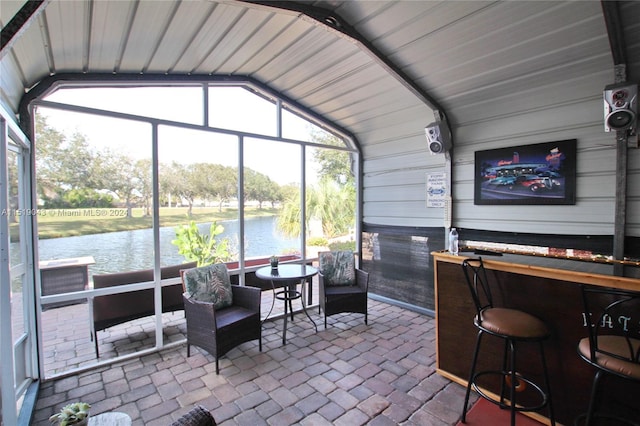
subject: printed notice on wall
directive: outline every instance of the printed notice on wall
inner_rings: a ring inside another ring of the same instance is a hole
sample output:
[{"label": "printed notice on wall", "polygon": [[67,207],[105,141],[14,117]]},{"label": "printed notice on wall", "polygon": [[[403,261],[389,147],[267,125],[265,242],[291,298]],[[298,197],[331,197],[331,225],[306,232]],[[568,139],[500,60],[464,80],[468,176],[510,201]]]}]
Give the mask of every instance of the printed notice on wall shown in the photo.
[{"label": "printed notice on wall", "polygon": [[426,204],[428,208],[441,208],[445,207],[446,191],[446,173],[442,172],[440,173],[429,173],[426,177]]}]

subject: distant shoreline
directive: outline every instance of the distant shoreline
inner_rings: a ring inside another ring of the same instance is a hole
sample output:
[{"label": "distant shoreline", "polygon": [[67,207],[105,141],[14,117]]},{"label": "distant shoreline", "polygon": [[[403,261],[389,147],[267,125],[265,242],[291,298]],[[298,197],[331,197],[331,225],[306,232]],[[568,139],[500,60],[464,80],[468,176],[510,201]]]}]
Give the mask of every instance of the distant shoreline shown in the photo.
[{"label": "distant shoreline", "polygon": [[[143,208],[132,208],[132,217],[126,217],[127,208],[83,208],[81,209],[38,209],[10,212],[19,219],[31,216],[37,216],[38,238],[42,240],[46,239],[143,229],[153,228],[153,216],[143,216]],[[160,227],[176,226],[187,223],[191,220],[201,223],[215,222],[238,219],[238,208],[223,207],[220,211],[219,207],[193,207],[191,217],[187,216],[188,207],[160,207]],[[272,208],[245,207],[244,212],[246,218],[277,215],[280,209]],[[11,242],[19,241],[18,222],[10,223]]]}]

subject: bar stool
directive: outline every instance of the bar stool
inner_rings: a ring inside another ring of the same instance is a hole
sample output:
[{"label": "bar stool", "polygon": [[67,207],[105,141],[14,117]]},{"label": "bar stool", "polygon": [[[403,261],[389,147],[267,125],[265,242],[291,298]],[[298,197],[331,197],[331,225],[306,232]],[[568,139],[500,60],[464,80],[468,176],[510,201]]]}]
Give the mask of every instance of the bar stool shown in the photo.
[{"label": "bar stool", "polygon": [[636,292],[607,288],[591,287],[583,285],[581,287],[585,318],[591,318],[587,323],[588,336],[580,340],[577,350],[580,357],[597,369],[593,379],[590,400],[587,412],[579,416],[575,421],[576,425],[580,424],[581,420],[585,419],[584,425],[590,426],[595,418],[601,418],[614,420],[616,424],[640,425],[640,419],[626,419],[618,414],[606,414],[596,412],[600,379],[606,374],[637,382],[640,382],[640,339],[636,336],[640,336],[640,324],[632,314],[640,311],[640,292]]},{"label": "bar stool", "polygon": [[[550,337],[551,333],[543,321],[536,317],[520,310],[498,307],[494,307],[490,285],[482,258],[464,260],[462,264],[463,271],[476,309],[474,324],[479,329],[466,391],[461,422],[465,424],[471,388],[473,386],[480,396],[504,409],[511,409],[511,426],[515,425],[517,412],[538,410],[548,406],[550,424],[555,426],[555,421],[543,345],[544,341]],[[545,389],[518,373],[516,365],[517,343],[528,342],[538,343],[545,382]],[[484,333],[504,339],[502,370],[493,370],[476,372],[476,366]],[[500,392],[499,399],[495,399],[479,387],[477,380],[485,376],[498,376],[500,380]],[[537,405],[522,406],[517,403],[518,391],[522,391],[529,387],[540,401]],[[507,399],[507,387],[509,391]]]}]

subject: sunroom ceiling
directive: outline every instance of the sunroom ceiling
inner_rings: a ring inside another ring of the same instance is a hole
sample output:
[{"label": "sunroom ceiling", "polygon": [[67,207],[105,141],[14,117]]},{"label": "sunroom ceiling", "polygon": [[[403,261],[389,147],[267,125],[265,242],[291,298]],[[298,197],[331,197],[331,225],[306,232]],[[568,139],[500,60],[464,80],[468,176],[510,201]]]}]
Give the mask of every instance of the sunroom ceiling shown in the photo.
[{"label": "sunroom ceiling", "polygon": [[[339,15],[397,68],[396,75],[358,43],[299,13],[238,1],[84,1],[50,0],[1,53],[2,102],[16,113],[23,95],[47,76],[65,73],[89,74],[178,75],[227,75],[251,77],[353,133],[365,146],[375,133],[379,136],[408,117],[424,117],[423,125],[433,120],[434,105],[429,104],[397,77],[399,72],[447,108],[464,112],[464,105],[526,83],[520,77],[540,71],[537,78],[551,83],[565,79],[587,67],[602,67],[602,62],[612,62],[600,2],[481,1],[321,1],[298,3],[327,9]],[[25,1],[2,0],[0,19],[4,27],[23,5]],[[410,131],[422,132],[421,126]],[[454,114],[453,121],[462,119]]]}]

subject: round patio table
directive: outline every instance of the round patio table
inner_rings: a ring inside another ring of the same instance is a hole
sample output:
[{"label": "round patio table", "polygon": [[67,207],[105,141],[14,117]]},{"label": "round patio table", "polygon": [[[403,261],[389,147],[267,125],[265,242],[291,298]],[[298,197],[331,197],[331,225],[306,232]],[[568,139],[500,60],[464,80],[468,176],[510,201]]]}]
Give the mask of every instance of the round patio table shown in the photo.
[{"label": "round patio table", "polygon": [[[307,279],[317,274],[318,270],[312,266],[301,264],[284,264],[274,268],[268,266],[256,270],[256,276],[261,279],[266,280],[271,282],[273,291],[273,299],[271,309],[267,317],[268,318],[272,310],[275,299],[284,301],[283,345],[286,345],[286,337],[288,310],[290,307],[293,321],[293,311],[291,302],[297,299],[301,299],[301,303],[303,310],[307,317],[314,326],[317,333],[317,326],[307,311],[304,296],[304,284]],[[276,291],[276,282],[284,284],[284,290]],[[297,284],[301,283],[301,291],[297,291]]]}]

